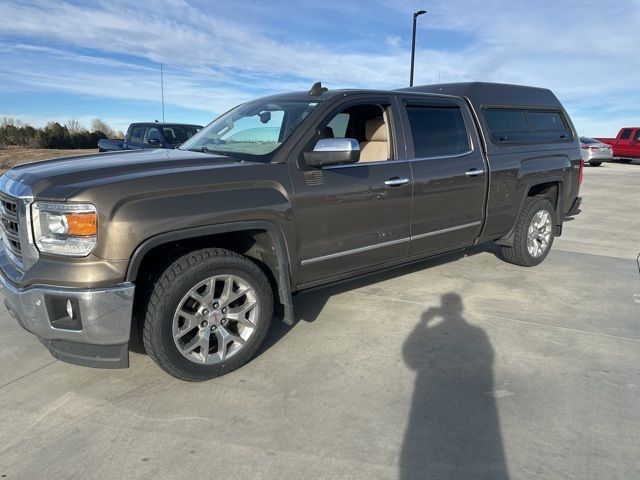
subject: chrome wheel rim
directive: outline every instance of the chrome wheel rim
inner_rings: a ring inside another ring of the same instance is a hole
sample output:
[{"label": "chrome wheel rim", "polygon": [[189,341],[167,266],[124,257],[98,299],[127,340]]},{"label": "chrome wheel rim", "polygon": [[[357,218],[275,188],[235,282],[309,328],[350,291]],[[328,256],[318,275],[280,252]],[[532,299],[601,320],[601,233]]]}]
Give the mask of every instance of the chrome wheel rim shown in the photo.
[{"label": "chrome wheel rim", "polygon": [[239,353],[256,330],[259,308],[256,291],[250,283],[239,276],[231,275],[216,275],[203,280],[189,290],[180,301],[174,315],[172,326],[173,340],[179,352],[190,361],[200,364],[214,364],[226,361]]},{"label": "chrome wheel rim", "polygon": [[527,248],[530,255],[536,258],[544,254],[548,248],[551,239],[552,229],[551,214],[546,210],[540,210],[533,217],[529,226],[527,236]]}]

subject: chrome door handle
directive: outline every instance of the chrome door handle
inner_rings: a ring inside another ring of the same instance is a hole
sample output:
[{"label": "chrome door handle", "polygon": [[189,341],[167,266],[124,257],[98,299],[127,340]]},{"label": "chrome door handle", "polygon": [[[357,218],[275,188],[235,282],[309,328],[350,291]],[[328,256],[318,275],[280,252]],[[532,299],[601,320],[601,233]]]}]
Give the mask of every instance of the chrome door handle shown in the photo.
[{"label": "chrome door handle", "polygon": [[480,175],[484,173],[484,170],[473,168],[465,172],[465,174],[468,177],[474,177]]},{"label": "chrome door handle", "polygon": [[406,178],[393,177],[383,183],[388,186],[400,186],[409,183],[410,180]]}]

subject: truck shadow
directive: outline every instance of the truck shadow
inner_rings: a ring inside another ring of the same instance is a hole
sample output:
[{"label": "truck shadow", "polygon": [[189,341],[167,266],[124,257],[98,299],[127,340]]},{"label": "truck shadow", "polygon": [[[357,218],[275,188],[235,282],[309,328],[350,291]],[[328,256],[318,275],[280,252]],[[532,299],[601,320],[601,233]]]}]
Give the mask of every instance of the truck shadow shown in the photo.
[{"label": "truck shadow", "polygon": [[476,479],[505,480],[509,478],[505,459],[495,398],[493,374],[493,350],[485,331],[468,323],[462,315],[464,309],[461,297],[455,293],[447,293],[441,297],[441,306],[426,310],[403,345],[403,358],[408,367],[415,371],[416,377],[410,413],[400,454],[400,479],[408,480],[449,478],[459,480]]}]

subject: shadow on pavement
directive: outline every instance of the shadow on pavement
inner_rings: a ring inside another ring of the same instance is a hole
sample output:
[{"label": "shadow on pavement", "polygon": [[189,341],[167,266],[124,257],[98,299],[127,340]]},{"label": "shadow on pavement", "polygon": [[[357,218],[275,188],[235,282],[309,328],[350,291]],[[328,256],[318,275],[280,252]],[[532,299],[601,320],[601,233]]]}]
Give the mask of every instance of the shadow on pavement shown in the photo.
[{"label": "shadow on pavement", "polygon": [[509,478],[505,460],[495,399],[493,373],[493,350],[485,331],[468,323],[463,316],[463,302],[457,293],[449,293],[441,296],[441,307],[426,310],[403,346],[403,356],[406,363],[416,374],[412,405],[400,457],[400,476],[401,480],[470,479],[505,480]]}]

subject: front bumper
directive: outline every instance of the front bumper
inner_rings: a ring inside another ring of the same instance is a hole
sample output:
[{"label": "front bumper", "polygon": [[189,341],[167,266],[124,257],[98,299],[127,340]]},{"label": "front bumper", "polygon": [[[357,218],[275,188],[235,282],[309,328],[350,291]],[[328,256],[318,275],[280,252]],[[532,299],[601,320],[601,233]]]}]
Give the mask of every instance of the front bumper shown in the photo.
[{"label": "front bumper", "polygon": [[[126,283],[107,288],[83,289],[42,286],[20,289],[15,286],[0,273],[0,290],[5,296],[4,302],[9,312],[24,329],[36,335],[56,359],[79,365],[103,368],[128,368],[128,351],[135,286],[131,283]],[[66,305],[70,306],[72,314],[69,316]]]}]

